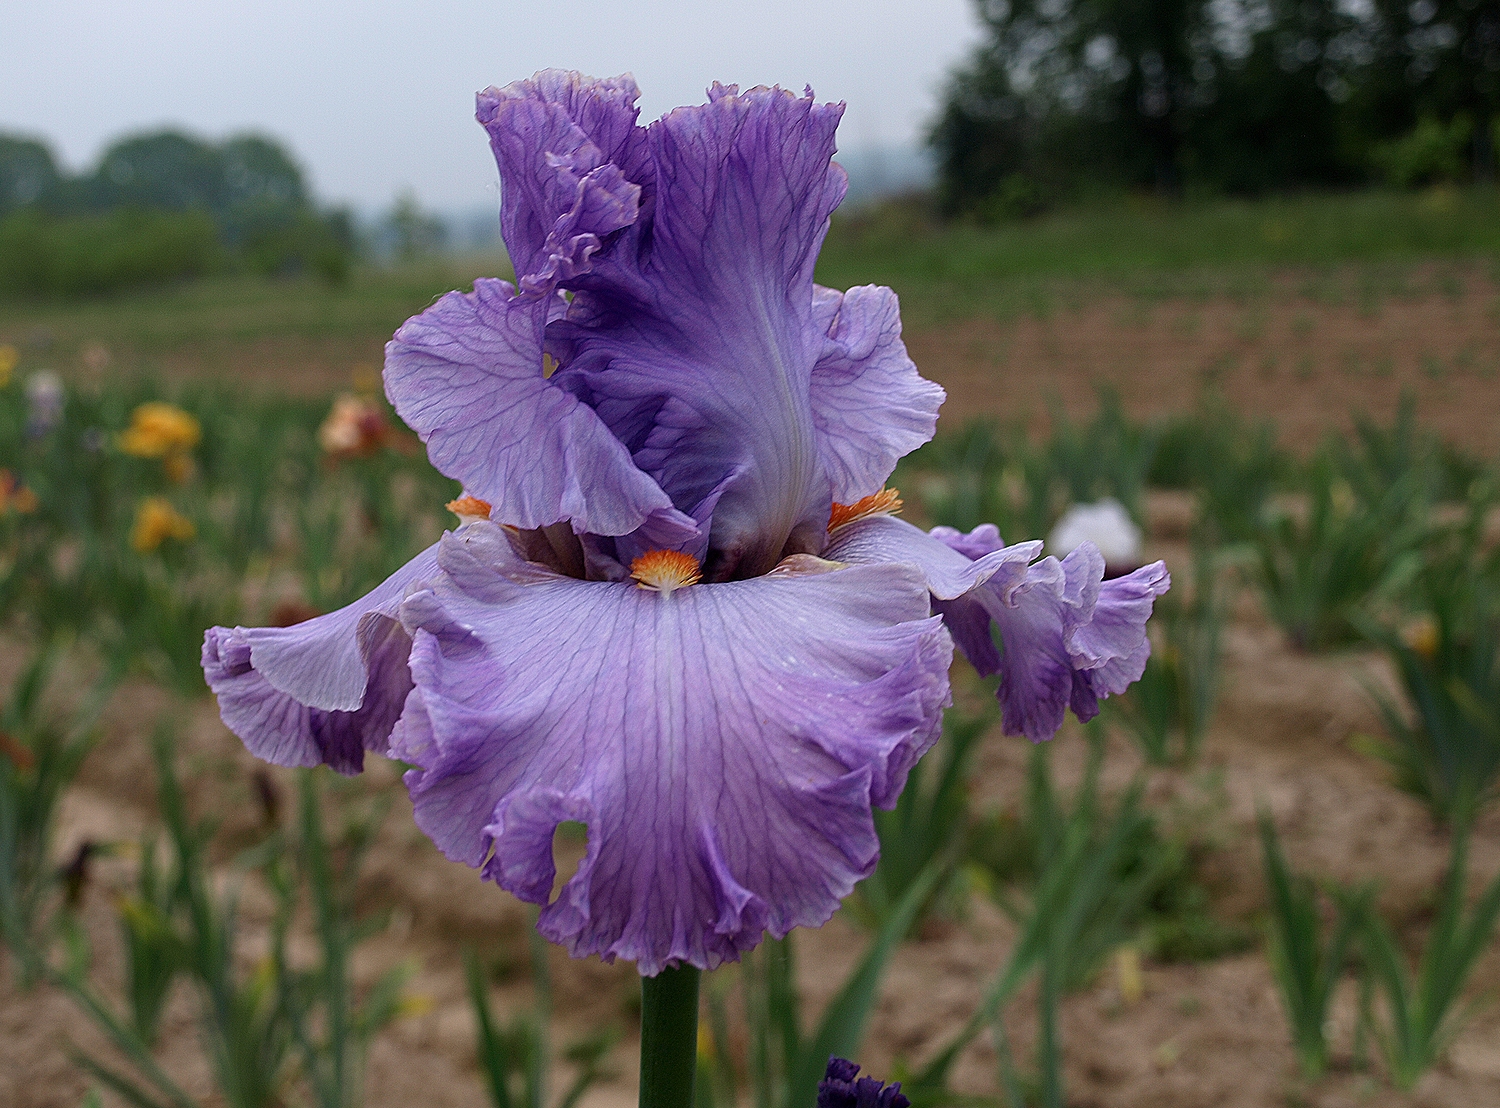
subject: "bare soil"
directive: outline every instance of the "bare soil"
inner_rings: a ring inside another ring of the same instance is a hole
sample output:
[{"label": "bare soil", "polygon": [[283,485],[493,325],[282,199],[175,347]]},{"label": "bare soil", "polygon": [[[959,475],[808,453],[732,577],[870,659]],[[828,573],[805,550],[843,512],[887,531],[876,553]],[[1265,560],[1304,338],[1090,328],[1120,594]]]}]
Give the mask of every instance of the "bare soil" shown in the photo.
[{"label": "bare soil", "polygon": [[[1090,383],[1112,383],[1135,415],[1185,410],[1209,381],[1242,410],[1275,416],[1288,440],[1304,444],[1345,423],[1353,407],[1388,418],[1403,388],[1416,390],[1422,422],[1491,457],[1500,425],[1500,289],[1475,276],[1458,295],[1384,300],[1366,309],[1296,300],[1259,306],[1225,298],[1144,305],[1122,299],[1004,323],[981,319],[907,337],[917,363],[950,390],[948,417],[1042,413],[1053,395],[1079,416],[1093,409]],[[1420,938],[1447,855],[1446,842],[1417,803],[1391,786],[1381,768],[1350,746],[1356,735],[1379,732],[1366,686],[1392,681],[1377,656],[1362,651],[1314,657],[1294,652],[1245,591],[1227,633],[1224,690],[1197,768],[1152,773],[1148,799],[1217,844],[1207,872],[1220,914],[1254,922],[1264,903],[1253,818],[1259,806],[1271,811],[1295,867],[1341,881],[1379,880],[1382,905],[1409,941]],[[1312,1085],[1300,1077],[1267,961],[1260,949],[1205,964],[1145,966],[1145,995],[1129,1004],[1112,968],[1064,1004],[1068,1091],[1073,1105],[1121,1108],[1500,1104],[1500,1010],[1482,1006],[1456,1038],[1446,1060],[1407,1095],[1352,1062],[1355,997],[1341,992],[1334,1013],[1335,1062],[1331,1074]],[[462,986],[461,949],[470,945],[496,962],[496,1003],[503,1013],[529,1003],[522,904],[439,856],[415,828],[393,767],[377,763],[349,794],[389,793],[393,804],[366,872],[367,908],[390,912],[390,925],[365,948],[358,966],[362,981],[405,959],[416,964],[414,1008],[376,1041],[367,1080],[369,1105],[478,1106],[487,1103],[473,1059],[471,1018]],[[160,716],[175,718],[192,804],[222,817],[226,850],[254,841],[258,817],[250,776],[255,764],[222,725],[210,700],[181,705],[150,684],[133,684],[119,690],[105,719],[105,737],[65,805],[57,843],[61,860],[83,840],[130,841],[154,819],[148,737]],[[970,1013],[1015,939],[1008,917],[979,897],[957,918],[929,927],[897,953],[860,1059],[876,1075],[922,1063]],[[44,989],[21,993],[9,965],[0,961],[0,1108],[76,1106],[89,1086],[68,1058],[73,1046],[104,1053],[104,1044],[64,997]],[[634,1104],[636,979],[632,966],[572,961],[552,951],[557,1043],[613,1021],[624,1034],[610,1055],[611,1076],[584,1100],[590,1108]],[[798,934],[799,982],[813,1011],[830,998],[867,939],[844,913],[821,930]],[[131,860],[123,854],[97,864],[82,906],[103,980],[117,980],[121,965],[110,900],[129,883]],[[977,807],[1014,808],[1024,784],[1025,742],[995,733],[986,738],[972,799]],[[184,992],[169,1006],[161,1060],[195,1094],[210,1091],[192,1019],[194,997]],[[1152,554],[1187,572],[1182,498],[1160,493],[1150,498]],[[955,1074],[959,1092],[996,1095],[995,1052],[985,1040],[965,1053]],[[1500,813],[1480,824],[1469,861],[1474,884],[1500,871]],[[1120,790],[1141,765],[1124,739],[1111,739],[1107,787]],[[1061,778],[1077,780],[1085,744],[1065,730],[1054,754]],[[1475,996],[1500,989],[1500,947],[1487,953],[1472,981]],[[1031,1043],[1031,995],[1022,994],[1009,1023],[1018,1051]],[[270,909],[246,890],[247,965],[256,959],[256,925]],[[0,681],[8,682],[22,659],[20,644],[0,641]],[[305,384],[306,363],[267,367]],[[970,676],[955,672],[961,696],[979,695]]]},{"label": "bare soil", "polygon": [[1181,412],[1211,388],[1244,415],[1272,417],[1286,444],[1313,445],[1331,429],[1348,429],[1357,410],[1388,421],[1404,391],[1416,396],[1420,421],[1467,449],[1492,457],[1500,438],[1500,286],[1477,270],[1447,284],[1447,293],[1405,296],[1311,298],[1287,289],[1274,296],[1157,300],[1112,296],[1008,320],[980,317],[906,335],[910,352],[923,373],[949,390],[942,417],[949,423],[975,417],[1044,418],[1056,402],[1075,419],[1093,411],[1096,385],[1116,389],[1128,413],[1138,418]]}]

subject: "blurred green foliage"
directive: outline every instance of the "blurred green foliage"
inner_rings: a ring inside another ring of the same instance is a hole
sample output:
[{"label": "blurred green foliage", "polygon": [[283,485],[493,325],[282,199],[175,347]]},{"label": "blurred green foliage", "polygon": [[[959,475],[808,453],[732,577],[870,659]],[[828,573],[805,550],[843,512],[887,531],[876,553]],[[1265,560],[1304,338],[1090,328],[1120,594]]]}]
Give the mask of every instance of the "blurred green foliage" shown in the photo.
[{"label": "blurred green foliage", "polygon": [[1098,776],[1105,760],[1102,725],[1093,723],[1087,730],[1091,749],[1082,780],[1070,797],[1057,788],[1051,767],[1051,745],[1042,743],[1029,751],[1025,801],[1018,813],[994,816],[974,830],[969,860],[986,875],[984,883],[1006,911],[1020,918],[1026,914],[1026,896],[1036,897],[1065,848],[1082,851],[1097,865],[1096,850],[1111,857],[1108,900],[1101,900],[1093,917],[1076,921],[1078,929],[1062,983],[1066,991],[1083,987],[1091,981],[1108,954],[1125,943],[1163,961],[1187,962],[1211,959],[1246,947],[1250,937],[1242,926],[1214,915],[1210,893],[1200,874],[1208,851],[1206,842],[1179,829],[1167,829],[1159,817],[1140,808],[1140,781],[1113,804],[1100,795]]},{"label": "blurred green foliage", "polygon": [[1473,120],[1465,114],[1459,114],[1445,124],[1430,116],[1422,117],[1410,133],[1375,146],[1371,149],[1371,158],[1391,184],[1404,188],[1462,179],[1474,130]]},{"label": "blurred green foliage", "polygon": [[[549,1093],[549,1080],[557,1059],[553,1055],[548,1027],[553,1004],[546,945],[534,925],[528,934],[533,1000],[531,1008],[516,1013],[508,1020],[497,1019],[488,995],[488,984],[482,962],[473,951],[465,951],[465,979],[476,1024],[476,1052],[493,1108],[554,1108]],[[567,1047],[560,1056],[577,1068],[576,1076],[556,1103],[555,1108],[572,1108],[604,1072],[604,1061],[618,1034],[613,1026],[606,1026]]]},{"label": "blurred green foliage", "polygon": [[942,859],[935,859],[912,880],[881,919],[866,948],[815,1024],[809,1025],[796,989],[793,933],[781,940],[769,939],[744,957],[738,974],[748,1040],[741,1055],[729,1034],[721,971],[708,978],[706,1002],[710,1020],[700,1028],[696,1108],[735,1108],[742,1088],[754,1108],[794,1108],[814,1102],[830,1056],[851,1058],[856,1056],[879,997],[881,981],[892,956],[935,891],[943,874]]},{"label": "blurred green foliage", "polygon": [[96,740],[95,724],[113,684],[113,674],[107,674],[80,705],[69,709],[47,702],[61,653],[56,647],[38,652],[19,675],[0,706],[0,941],[15,957],[24,985],[35,981],[41,970],[44,953],[57,934],[70,899],[76,902],[76,891],[68,882],[80,880],[96,844],[80,844],[76,858],[77,876],[58,870],[53,856],[54,836],[60,803]]},{"label": "blurred green foliage", "polygon": [[[266,804],[262,840],[237,860],[238,882],[256,874],[273,895],[269,955],[247,966],[238,887],[219,890],[208,858],[216,831],[213,821],[193,819],[178,774],[171,728],[161,726],[154,739],[159,811],[171,846],[162,866],[153,840],[143,844],[135,891],[116,903],[127,952],[126,1011],[121,1014],[93,982],[86,951],[60,968],[49,965],[49,979],[73,999],[129,1066],[75,1051],[77,1062],[104,1086],[138,1108],[194,1108],[199,1102],[153,1058],[152,1049],[165,1000],[179,981],[192,987],[203,1048],[219,1099],[232,1108],[275,1108],[293,1102],[324,1108],[353,1108],[364,1103],[363,1067],[372,1036],[402,1013],[404,985],[415,968],[402,962],[357,990],[351,961],[357,947],[383,926],[382,919],[361,917],[353,906],[360,867],[378,829],[382,808],[348,812],[341,834],[332,838],[324,831],[329,799],[314,771],[299,772],[295,810],[283,826],[278,804]],[[293,960],[289,953],[293,926],[308,926],[315,956]],[[275,785],[268,785],[263,798],[276,798]]]},{"label": "blurred green foliage", "polygon": [[124,208],[97,215],[61,217],[34,210],[19,211],[0,221],[0,295],[42,294],[65,297],[114,292],[121,289],[201,276],[223,265],[223,252],[212,219],[201,210],[173,213],[134,208]]},{"label": "blurred green foliage", "polygon": [[[1440,1060],[1462,1023],[1474,1012],[1474,1005],[1463,1003],[1464,987],[1477,961],[1490,947],[1500,915],[1500,874],[1490,881],[1471,906],[1467,900],[1468,827],[1458,827],[1453,834],[1448,868],[1438,893],[1437,912],[1423,944],[1414,970],[1385,920],[1373,909],[1363,912],[1361,941],[1367,986],[1362,993],[1361,1027],[1371,1034],[1395,1084],[1409,1091],[1423,1074]],[[1378,1009],[1372,1000],[1377,989],[1383,1005]]]},{"label": "blurred green foliage", "polygon": [[[159,458],[130,456],[118,444],[135,408],[163,392],[145,381],[98,391],[68,390],[56,425],[41,429],[30,421],[20,376],[0,392],[0,458],[35,498],[35,510],[0,513],[0,619],[48,633],[86,637],[104,654],[126,659],[185,692],[202,690],[199,656],[205,626],[272,619],[278,599],[328,612],[358,597],[434,540],[448,521],[443,506],[459,489],[432,469],[410,439],[399,436],[386,408],[390,436],[362,456],[332,456],[318,444],[317,430],[328,414],[327,402],[273,396],[247,397],[228,387],[184,387],[174,399],[203,426],[202,441],[177,472]],[[168,538],[149,551],[133,545],[133,529],[146,500],[163,500],[191,526],[191,538]],[[247,609],[247,589],[263,598]]]},{"label": "blurred green foliage", "polygon": [[1317,1078],[1326,1070],[1329,1059],[1328,1026],[1333,994],[1345,970],[1346,962],[1373,899],[1370,889],[1353,894],[1335,889],[1336,915],[1331,928],[1324,925],[1317,885],[1289,869],[1271,818],[1262,811],[1259,820],[1264,877],[1270,896],[1268,923],[1268,953],[1300,1064],[1308,1077]]},{"label": "blurred green foliage", "polygon": [[1293,480],[1294,495],[1264,507],[1255,546],[1267,609],[1300,649],[1323,650],[1368,638],[1366,620],[1375,607],[1396,602],[1440,550],[1449,529],[1438,522],[1438,506],[1462,504],[1476,496],[1469,509],[1480,516],[1495,499],[1494,488],[1482,480],[1483,464],[1444,446],[1417,428],[1414,401],[1406,396],[1389,428],[1359,415],[1353,439],[1332,438]]},{"label": "blurred green foliage", "polygon": [[1396,784],[1420,799],[1441,825],[1458,826],[1468,824],[1495,796],[1500,777],[1500,554],[1484,541],[1484,529],[1494,495],[1480,485],[1463,518],[1447,528],[1427,554],[1404,596],[1405,603],[1387,622],[1369,618],[1362,623],[1367,635],[1385,650],[1400,682],[1404,704],[1372,684],[1370,689],[1385,726],[1385,737],[1364,739],[1362,746],[1391,767]]},{"label": "blurred green foliage", "polygon": [[1475,186],[1410,193],[1376,190],[1330,194],[1309,193],[1253,199],[1204,197],[1172,202],[1149,197],[1103,196],[1021,222],[977,226],[967,222],[947,222],[921,197],[904,197],[836,214],[818,264],[817,280],[834,288],[865,283],[889,284],[902,297],[902,317],[908,327],[941,325],[982,316],[1047,315],[1055,306],[1122,294],[1152,302],[1167,296],[1202,296],[1214,291],[1241,298],[1269,295],[1278,272],[1294,266],[1317,278],[1309,287],[1316,295],[1349,298],[1362,286],[1401,295],[1421,286],[1413,263],[1438,259],[1490,259],[1500,252],[1500,227],[1493,188]]},{"label": "blurred green foliage", "polygon": [[1138,521],[1142,518],[1142,497],[1156,451],[1157,429],[1127,419],[1116,393],[1101,388],[1095,414],[1087,423],[1076,423],[1056,404],[1052,410],[1049,436],[1035,443],[1020,424],[1005,427],[990,421],[974,421],[955,433],[944,434],[901,460],[891,481],[912,494],[921,511],[934,522],[968,531],[982,523],[995,523],[1008,543],[1046,536],[1060,515],[1072,504],[1093,502],[1112,496]]},{"label": "blurred green foliage", "polygon": [[1155,633],[1151,654],[1139,680],[1124,693],[1105,702],[1112,717],[1120,721],[1151,765],[1190,764],[1195,760],[1211,719],[1218,692],[1222,630],[1229,601],[1225,578],[1229,575],[1223,557],[1201,544],[1195,550],[1193,574],[1188,582],[1177,576],[1170,591],[1156,602],[1151,627]]},{"label": "blurred green foliage", "polygon": [[47,145],[36,140],[0,134],[0,296],[80,297],[158,285],[234,268],[265,276],[307,273],[337,286],[348,279],[355,244],[352,216],[345,210],[319,211],[312,202],[299,167],[283,147],[262,135],[240,135],[217,145],[171,130],[125,137],[104,150],[94,170],[72,177],[61,170]]},{"label": "blurred green foliage", "polygon": [[938,904],[960,873],[975,827],[968,796],[979,743],[995,723],[993,707],[988,703],[983,711],[970,714],[955,708],[946,713],[939,742],[909,772],[907,782],[893,810],[873,812],[881,853],[875,872],[859,884],[855,906],[876,926],[888,919],[901,903],[908,890],[931,871],[938,872],[930,900],[919,907],[923,913]]}]

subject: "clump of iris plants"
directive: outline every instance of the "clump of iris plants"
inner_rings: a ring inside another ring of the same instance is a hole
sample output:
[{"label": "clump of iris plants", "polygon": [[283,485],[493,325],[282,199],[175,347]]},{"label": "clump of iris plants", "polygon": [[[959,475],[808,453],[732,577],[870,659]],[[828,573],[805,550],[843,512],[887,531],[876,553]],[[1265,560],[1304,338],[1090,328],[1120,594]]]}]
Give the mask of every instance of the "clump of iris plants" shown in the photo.
[{"label": "clump of iris plants", "polygon": [[[994,525],[926,532],[898,517],[899,496],[885,485],[898,459],[931,438],[943,393],[906,356],[895,293],[872,285],[841,292],[813,284],[814,262],[847,178],[831,160],[841,108],[780,89],[714,85],[707,101],[639,126],[634,81],[552,71],[478,95],[478,114],[500,167],[502,231],[517,281],[482,279],[405,323],[386,349],[385,394],[441,472],[463,484],[455,528],[355,604],[290,628],[210,628],[202,661],[226,724],[264,760],[358,773],[368,751],[405,761],[416,822],[444,854],[538,906],[540,932],[575,955],[634,960],[643,978],[642,1103],[690,1102],[699,971],[738,959],[766,937],[824,923],[879,857],[872,808],[894,806],[912,766],[938,738],[955,643],[983,675],[997,675],[1003,730],[1041,742],[1056,733],[1069,707],[1082,720],[1140,676],[1149,651],[1144,625],[1169,579],[1161,562],[1107,582],[1099,549],[1086,543],[1059,562],[1033,541],[1005,547]],[[553,833],[567,820],[587,826],[587,854],[554,899]]]}]

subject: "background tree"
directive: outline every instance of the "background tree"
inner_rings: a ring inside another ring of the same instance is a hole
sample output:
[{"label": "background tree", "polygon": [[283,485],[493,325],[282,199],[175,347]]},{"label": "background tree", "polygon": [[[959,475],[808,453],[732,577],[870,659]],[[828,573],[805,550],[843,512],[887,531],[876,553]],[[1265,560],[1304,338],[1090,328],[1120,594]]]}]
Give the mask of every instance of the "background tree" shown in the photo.
[{"label": "background tree", "polygon": [[1500,120],[1500,5],[1491,0],[1373,0],[1369,24],[1370,59],[1356,87],[1351,108],[1359,130],[1388,152],[1405,137],[1420,140],[1420,133],[1444,126],[1473,175],[1490,178],[1495,170],[1495,129]]},{"label": "background tree", "polygon": [[42,142],[21,137],[0,134],[0,217],[17,208],[33,203],[56,189],[60,176],[55,160],[49,148]]},{"label": "background tree", "polygon": [[352,216],[345,210],[320,211],[311,198],[302,171],[284,147],[266,137],[247,133],[215,145],[179,131],[164,130],[129,136],[109,145],[91,171],[72,177],[61,172],[45,144],[16,136],[0,136],[0,286],[19,292],[62,294],[94,293],[192,276],[226,265],[266,275],[311,271],[335,283],[346,278],[355,244]]},{"label": "background tree", "polygon": [[1500,5],[1490,0],[1139,0],[976,0],[985,40],[952,79],[929,137],[939,161],[939,200],[944,212],[999,216],[1023,214],[1049,201],[1103,189],[1146,188],[1172,196],[1186,191],[1246,193],[1355,183],[1381,177],[1399,184],[1490,173],[1494,159],[1494,129],[1500,113]]}]

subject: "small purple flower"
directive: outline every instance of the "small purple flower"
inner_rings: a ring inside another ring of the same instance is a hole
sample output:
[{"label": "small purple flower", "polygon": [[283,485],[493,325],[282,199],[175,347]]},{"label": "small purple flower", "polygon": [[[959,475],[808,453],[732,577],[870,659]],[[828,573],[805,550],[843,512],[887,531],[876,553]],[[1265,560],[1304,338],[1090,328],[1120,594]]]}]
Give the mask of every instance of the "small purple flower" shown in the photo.
[{"label": "small purple flower", "polygon": [[[954,638],[983,672],[1000,672],[1006,729],[1040,739],[1055,731],[1068,704],[1081,714],[1140,674],[1151,602],[1167,583],[1160,565],[1103,587],[1097,550],[1033,564],[1041,544],[1002,547],[994,531],[927,534],[892,517],[893,495],[881,491],[898,458],[931,438],[943,390],[919,376],[903,345],[895,294],[877,286],[837,292],[812,283],[814,261],[846,178],[831,158],[840,108],[777,89],[713,86],[708,101],[639,127],[634,82],[551,71],[478,97],[502,179],[501,225],[518,280],[481,280],[404,324],[386,350],[386,394],[442,472],[464,483],[460,526],[349,608],[288,628],[211,628],[202,660],[226,723],[262,759],[359,772],[366,750],[404,760],[417,822],[443,852],[542,908],[540,930],[575,954],[635,960],[644,976],[679,962],[710,969],[773,935],[824,922],[878,859],[871,806],[894,806],[910,768],[938,737]],[[588,826],[586,857],[555,897],[551,839],[563,820]]]},{"label": "small purple flower", "polygon": [[885,1085],[880,1080],[870,1077],[858,1078],[859,1064],[836,1057],[830,1057],[824,1077],[819,1083],[816,1104],[817,1108],[910,1108],[910,1101],[900,1090],[900,1082]]}]

